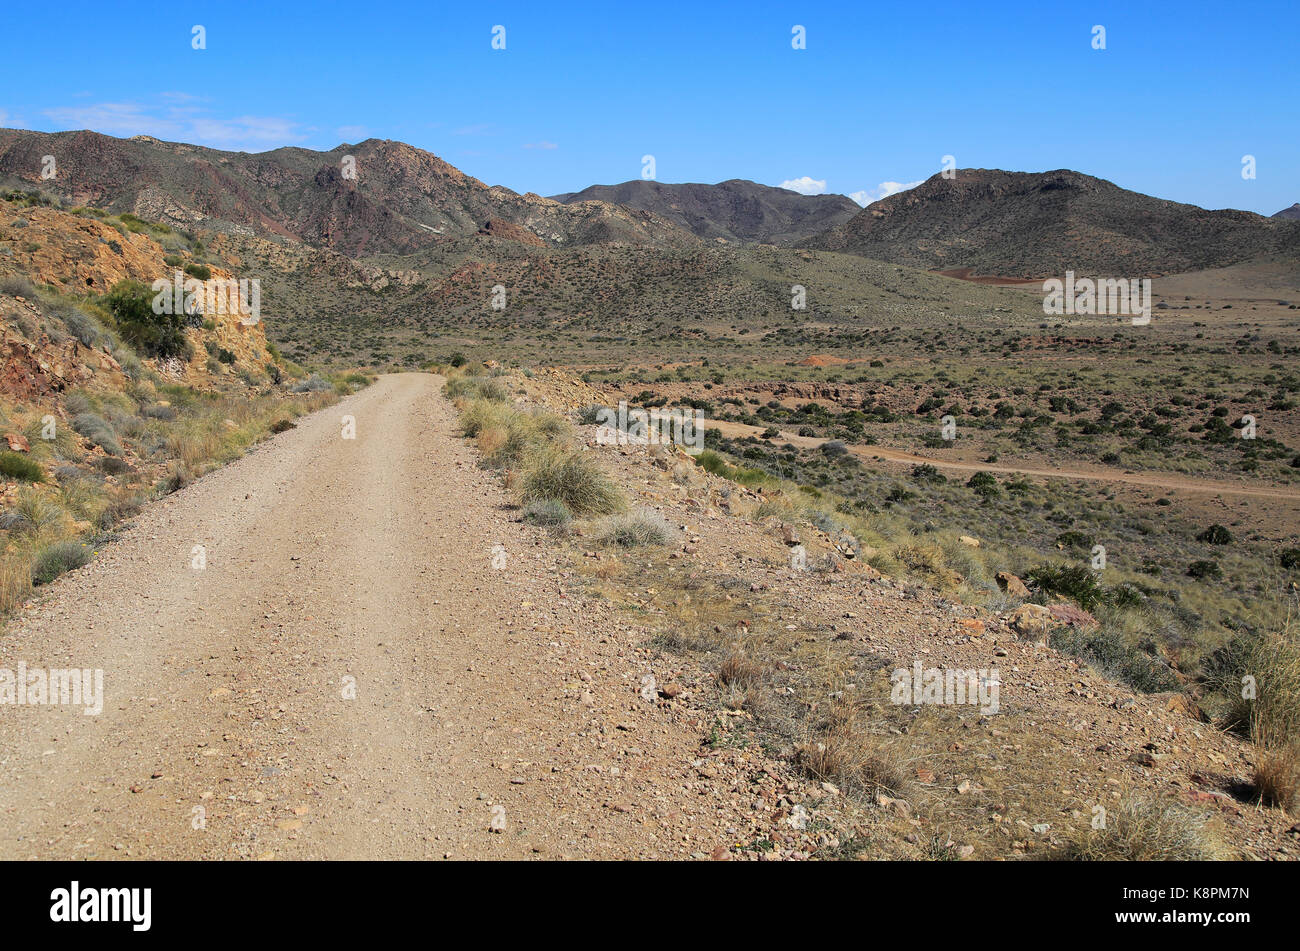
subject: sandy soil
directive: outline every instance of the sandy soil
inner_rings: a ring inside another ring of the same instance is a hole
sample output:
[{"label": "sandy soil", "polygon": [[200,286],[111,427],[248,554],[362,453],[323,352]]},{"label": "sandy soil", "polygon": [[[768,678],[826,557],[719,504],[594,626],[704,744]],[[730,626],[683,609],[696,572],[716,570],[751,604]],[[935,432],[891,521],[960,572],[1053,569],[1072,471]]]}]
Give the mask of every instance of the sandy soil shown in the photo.
[{"label": "sandy soil", "polygon": [[[434,376],[401,373],[304,420],[237,461],[150,508],[88,567],[64,576],[14,619],[0,642],[0,666],[103,668],[105,705],[99,717],[65,706],[0,707],[0,858],[292,858],[663,857],[707,854],[717,848],[740,802],[703,796],[693,781],[701,736],[670,704],[642,698],[638,684],[651,669],[634,635],[619,628],[610,608],[574,598],[540,533],[515,522],[498,478],[478,469]],[[356,439],[341,439],[344,415],[355,417]],[[206,568],[191,567],[196,544],[206,548]],[[504,568],[492,567],[497,544],[504,548]]]}]

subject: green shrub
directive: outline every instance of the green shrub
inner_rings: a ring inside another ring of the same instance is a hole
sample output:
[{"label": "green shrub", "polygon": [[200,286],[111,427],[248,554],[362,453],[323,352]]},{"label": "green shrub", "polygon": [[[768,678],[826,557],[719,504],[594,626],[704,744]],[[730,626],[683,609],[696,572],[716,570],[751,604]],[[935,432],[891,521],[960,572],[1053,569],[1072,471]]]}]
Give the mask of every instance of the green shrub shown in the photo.
[{"label": "green shrub", "polygon": [[1197,535],[1196,539],[1201,542],[1216,545],[1224,545],[1231,544],[1234,540],[1232,535],[1226,527],[1215,523]]},{"label": "green shrub", "polygon": [[588,454],[551,448],[532,454],[519,485],[523,504],[536,501],[557,500],[564,503],[576,515],[607,514],[621,510],[624,506],[623,499],[615,486]]},{"label": "green shrub", "polygon": [[74,430],[111,455],[119,457],[122,453],[122,448],[112,427],[100,416],[91,412],[82,412],[73,417],[72,424]]},{"label": "green shrub", "polygon": [[181,314],[155,314],[153,308],[154,293],[148,285],[128,279],[117,283],[106,296],[106,303],[117,322],[122,337],[137,350],[149,356],[164,358],[179,356],[188,358],[192,351],[184,332],[185,315]]},{"label": "green shrub", "polygon": [[991,499],[1000,495],[1000,489],[996,477],[986,471],[978,471],[967,481],[967,486],[973,490],[984,499]]},{"label": "green shrub", "polygon": [[1217,562],[1210,560],[1197,560],[1190,564],[1186,572],[1186,576],[1199,580],[1222,578],[1222,570]]},{"label": "green shrub", "polygon": [[32,583],[38,585],[49,584],[63,573],[82,566],[89,562],[91,555],[90,549],[85,544],[74,541],[60,541],[42,548],[38,553],[32,564]]},{"label": "green shrub", "polygon": [[1065,548],[1080,550],[1086,550],[1091,548],[1091,539],[1085,534],[1081,532],[1071,530],[1059,534],[1056,539],[1056,543]]},{"label": "green shrub", "polygon": [[202,264],[191,262],[184,266],[185,273],[202,281],[206,281],[210,279],[212,275],[210,268]]},{"label": "green shrub", "polygon": [[3,450],[0,454],[0,475],[10,478],[28,482],[41,482],[44,478],[44,472],[41,466],[30,458],[17,452]]},{"label": "green shrub", "polygon": [[821,444],[819,448],[822,453],[829,458],[833,459],[848,455],[849,449],[843,441],[839,440],[830,440]]},{"label": "green shrub", "polygon": [[1026,580],[1033,586],[1050,595],[1059,595],[1069,598],[1086,610],[1091,610],[1105,601],[1105,594],[1096,577],[1088,568],[1077,565],[1043,565],[1031,569],[1026,575]]}]

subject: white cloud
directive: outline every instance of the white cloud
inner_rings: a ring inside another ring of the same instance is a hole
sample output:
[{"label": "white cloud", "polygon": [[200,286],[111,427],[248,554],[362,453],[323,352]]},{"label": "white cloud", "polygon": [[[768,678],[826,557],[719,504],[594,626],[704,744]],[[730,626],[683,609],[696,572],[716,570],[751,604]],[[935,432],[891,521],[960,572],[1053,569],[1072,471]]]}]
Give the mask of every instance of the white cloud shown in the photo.
[{"label": "white cloud", "polygon": [[922,184],[922,181],[915,181],[910,183],[882,182],[874,189],[862,190],[850,193],[848,197],[863,207],[897,193],[908,190]]},{"label": "white cloud", "polygon": [[778,187],[807,195],[817,195],[825,193],[827,183],[826,180],[816,180],[807,175],[802,177],[782,182]]},{"label": "white cloud", "polygon": [[292,120],[281,117],[248,115],[225,118],[203,115],[190,96],[163,94],[163,99],[184,104],[156,107],[136,102],[114,102],[46,109],[43,114],[66,129],[88,129],[114,136],[150,135],[154,137],[232,150],[260,151],[302,141],[307,130]]},{"label": "white cloud", "polygon": [[546,141],[540,141],[535,143],[528,143],[523,146],[526,149],[551,150],[557,149],[558,145],[552,142]]},{"label": "white cloud", "polygon": [[243,116],[229,119],[194,118],[191,123],[198,142],[231,149],[248,147],[252,151],[278,147],[303,138],[297,131],[297,123],[278,117]]},{"label": "white cloud", "polygon": [[357,125],[346,125],[340,127],[336,130],[337,134],[347,142],[360,142],[369,136],[369,131],[365,126]]}]

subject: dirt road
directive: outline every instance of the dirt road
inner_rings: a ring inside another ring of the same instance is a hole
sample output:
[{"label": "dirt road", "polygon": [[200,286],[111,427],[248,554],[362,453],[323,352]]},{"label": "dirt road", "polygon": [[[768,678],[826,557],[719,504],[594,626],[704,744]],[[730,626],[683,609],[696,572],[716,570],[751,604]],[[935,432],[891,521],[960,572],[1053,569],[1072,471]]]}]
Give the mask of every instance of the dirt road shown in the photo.
[{"label": "dirt road", "polygon": [[[103,668],[105,703],[98,717],[67,706],[0,706],[0,858],[406,858],[682,856],[707,851],[686,785],[699,735],[637,696],[638,649],[601,610],[564,592],[564,570],[537,531],[515,523],[497,476],[478,469],[433,375],[397,374],[308,418],[241,459],[147,509],[130,529],[88,566],[57,581],[0,635],[0,668]],[[355,439],[343,439],[344,416],[355,418]],[[195,568],[196,546],[203,546],[206,564]]]},{"label": "dirt road", "polygon": [[[1163,490],[1215,495],[1227,495],[1300,501],[1300,490],[1199,479],[1172,473],[1153,472],[1139,473],[1112,469],[1048,468],[1025,467],[977,462],[960,462],[936,456],[925,456],[875,445],[851,445],[847,448],[860,458],[869,461],[878,457],[888,462],[911,465],[927,463],[940,469],[971,472],[984,471],[991,473],[1133,485]],[[728,437],[743,437],[761,434],[765,428],[731,421],[705,420],[705,428],[717,428]],[[783,431],[775,438],[801,448],[815,448],[828,440],[817,437],[803,437]]]}]

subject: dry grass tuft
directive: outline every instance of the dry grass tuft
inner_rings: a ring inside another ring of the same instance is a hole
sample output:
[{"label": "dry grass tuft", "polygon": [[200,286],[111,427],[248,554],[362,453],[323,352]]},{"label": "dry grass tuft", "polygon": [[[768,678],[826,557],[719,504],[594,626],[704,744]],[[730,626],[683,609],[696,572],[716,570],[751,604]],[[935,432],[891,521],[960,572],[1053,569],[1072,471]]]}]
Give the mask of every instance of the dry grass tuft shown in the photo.
[{"label": "dry grass tuft", "polygon": [[834,708],[823,730],[796,748],[795,763],[814,780],[832,783],[846,794],[868,798],[879,792],[904,799],[912,784],[909,761],[896,746],[890,744],[863,728],[850,708],[842,704]]},{"label": "dry grass tuft", "polygon": [[1300,761],[1295,744],[1261,750],[1254,772],[1253,782],[1261,803],[1267,806],[1288,810],[1295,804],[1300,787]]},{"label": "dry grass tuft", "polygon": [[1208,815],[1174,800],[1136,798],[1125,801],[1105,815],[1105,828],[1091,830],[1066,848],[1061,858],[1078,861],[1198,861],[1223,860],[1231,857],[1230,851],[1208,828]]},{"label": "dry grass tuft", "polygon": [[536,501],[556,500],[565,504],[574,515],[610,514],[621,510],[625,505],[622,495],[598,464],[587,454],[549,447],[533,454],[526,460],[519,484],[520,500],[524,504]]},{"label": "dry grass tuft", "polygon": [[739,651],[733,650],[723,659],[718,671],[718,678],[724,686],[746,689],[763,684],[767,678],[768,673],[764,666]]}]

